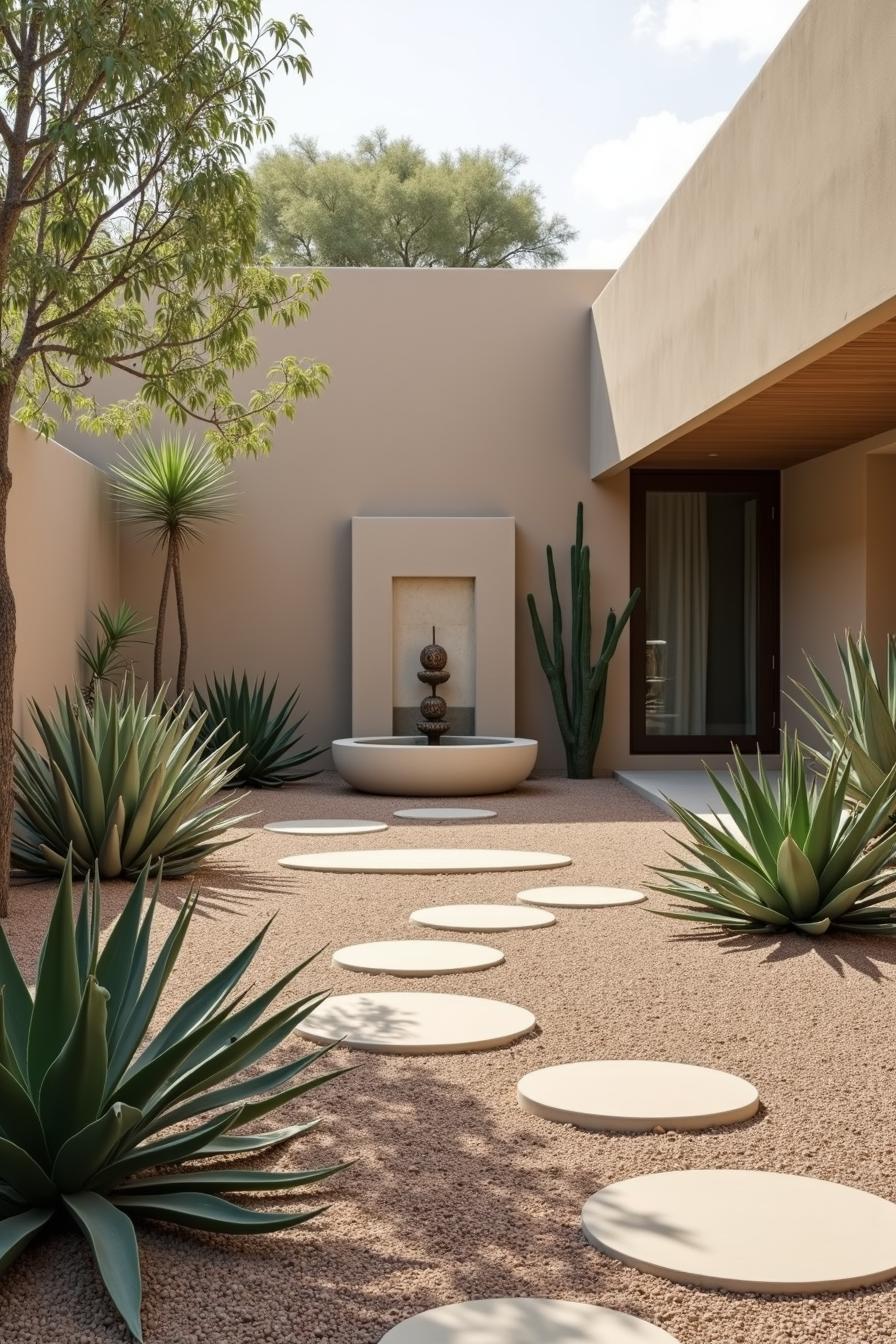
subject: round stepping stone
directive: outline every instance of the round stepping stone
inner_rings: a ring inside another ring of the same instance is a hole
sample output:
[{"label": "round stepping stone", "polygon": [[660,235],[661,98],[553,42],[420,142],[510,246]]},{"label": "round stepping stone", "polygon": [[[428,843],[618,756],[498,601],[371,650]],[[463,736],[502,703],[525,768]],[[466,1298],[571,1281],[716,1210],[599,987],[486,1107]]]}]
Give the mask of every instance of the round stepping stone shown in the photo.
[{"label": "round stepping stone", "polygon": [[333,962],[346,969],[374,974],[389,974],[399,976],[428,976],[486,969],[503,961],[505,956],[499,949],[456,941],[407,939],[403,940],[374,942],[341,948],[332,955]]},{"label": "round stepping stone", "polygon": [[535,1024],[533,1013],[514,1005],[489,999],[452,994],[399,992],[376,992],[332,997],[302,1021],[297,1030],[302,1036],[319,1043],[338,1041],[350,1048],[390,1054],[424,1054],[455,1053],[496,1048],[516,1040],[531,1030]]},{"label": "round stepping stone", "polygon": [[586,1238],[604,1252],[642,1270],[674,1281],[742,1292],[782,1294],[839,1291],[875,1284],[896,1276],[896,1204],[855,1188],[801,1176],[752,1170],[685,1170],[640,1176],[606,1186],[586,1201],[582,1217]]},{"label": "round stepping stone", "polygon": [[517,893],[516,900],[525,904],[571,908],[593,908],[626,905],[644,902],[647,898],[641,892],[619,888],[581,885],[583,886],[559,886],[530,889]]},{"label": "round stepping stone", "polygon": [[310,819],[306,820],[273,822],[265,825],[264,829],[271,832],[301,835],[349,835],[383,831],[389,828],[386,823],[379,821],[340,819]]},{"label": "round stepping stone", "polygon": [[572,862],[571,858],[560,854],[499,849],[427,848],[384,849],[377,850],[339,851],[292,856],[278,860],[280,865],[292,869],[332,872],[394,874],[402,873],[419,874],[455,872],[461,873],[545,869],[567,866]]},{"label": "round stepping stone", "polygon": [[454,821],[471,820],[494,817],[498,814],[493,810],[470,808],[432,808],[422,807],[398,810],[393,813],[398,818],[426,821]]},{"label": "round stepping stone", "polygon": [[386,1333],[379,1344],[549,1344],[678,1344],[668,1332],[642,1319],[610,1309],[584,1303],[542,1298],[497,1298],[457,1303],[429,1310],[401,1323]]},{"label": "round stepping stone", "polygon": [[492,932],[545,927],[556,923],[556,918],[550,912],[516,905],[492,904],[458,904],[446,906],[425,908],[414,911],[409,917],[411,922],[421,926],[442,930],[472,932]]},{"label": "round stepping stone", "polygon": [[524,1076],[518,1084],[518,1097],[521,1107],[545,1119],[572,1124],[584,1129],[641,1132],[655,1128],[691,1130],[741,1121],[753,1115],[758,1110],[759,1096],[754,1086],[733,1074],[708,1068],[672,1062],[629,1060],[611,1060],[570,1063],[536,1070]]}]

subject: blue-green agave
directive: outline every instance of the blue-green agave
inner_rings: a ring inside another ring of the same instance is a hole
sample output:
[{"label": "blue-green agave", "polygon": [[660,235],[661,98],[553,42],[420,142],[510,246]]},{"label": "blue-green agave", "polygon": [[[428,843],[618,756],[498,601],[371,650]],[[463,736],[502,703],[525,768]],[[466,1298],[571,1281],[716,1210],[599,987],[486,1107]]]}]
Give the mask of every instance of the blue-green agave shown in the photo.
[{"label": "blue-green agave", "polygon": [[293,1173],[244,1169],[234,1164],[181,1167],[188,1160],[262,1152],[310,1131],[317,1121],[260,1132],[245,1132],[245,1127],[345,1070],[333,1070],[296,1081],[332,1047],[319,1048],[241,1079],[236,1076],[261,1063],[327,995],[313,992],[265,1014],[312,957],[259,994],[237,989],[261,945],[269,923],[203,987],[188,998],[145,1045],[162,991],[174,967],[197,906],[198,891],[188,895],[155,961],[149,964],[148,951],[159,883],[146,903],[147,865],[100,952],[100,882],[87,880],[75,919],[70,856],[61,880],[31,993],[0,929],[0,1270],[8,1266],[55,1216],[68,1217],[86,1237],[109,1294],[135,1339],[141,1340],[141,1276],[134,1222],[145,1217],[220,1233],[264,1233],[301,1224],[323,1211],[267,1212],[232,1202],[226,1195],[295,1190],[343,1169],[346,1163]]},{"label": "blue-green agave", "polygon": [[687,906],[653,912],[669,917],[718,925],[730,930],[775,932],[791,928],[813,936],[832,930],[896,935],[896,910],[884,905],[895,893],[881,894],[896,878],[891,866],[896,855],[896,827],[886,824],[896,805],[896,768],[888,772],[866,803],[851,811],[844,808],[851,768],[848,755],[841,750],[830,763],[823,779],[809,778],[799,739],[785,733],[782,740],[781,779],[777,790],[770,782],[758,755],[758,778],[735,750],[731,791],[712,772],[708,772],[736,831],[718,818],[711,822],[668,799],[675,814],[689,832],[690,842],[678,842],[691,858],[672,868],[655,869],[665,880],[652,888],[686,901]]},{"label": "blue-green agave", "polygon": [[231,756],[229,787],[243,786],[273,788],[308,778],[319,772],[303,770],[304,766],[323,753],[321,748],[296,749],[303,736],[299,731],[306,714],[292,722],[291,716],[300,694],[298,687],[275,709],[274,704],[278,681],[267,691],[264,675],[250,687],[245,672],[238,683],[233,671],[229,679],[206,681],[205,696],[194,687],[194,700],[204,720],[200,730],[200,738],[211,750],[226,742]]}]

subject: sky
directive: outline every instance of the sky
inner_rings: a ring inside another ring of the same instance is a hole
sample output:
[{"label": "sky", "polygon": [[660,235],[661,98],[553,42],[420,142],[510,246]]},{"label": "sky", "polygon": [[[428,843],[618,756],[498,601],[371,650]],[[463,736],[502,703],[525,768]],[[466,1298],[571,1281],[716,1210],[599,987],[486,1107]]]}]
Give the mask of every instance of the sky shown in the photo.
[{"label": "sky", "polygon": [[804,0],[496,0],[262,0],[267,16],[286,17],[298,7],[315,30],[306,45],[314,74],[308,84],[281,74],[269,84],[268,109],[277,124],[275,144],[287,144],[292,135],[313,136],[326,151],[349,150],[359,136],[381,125],[393,136],[409,136],[430,152],[510,144],[526,156],[525,177],[540,186],[547,211],[564,213],[579,234],[568,250],[567,266],[617,267],[800,12]]}]

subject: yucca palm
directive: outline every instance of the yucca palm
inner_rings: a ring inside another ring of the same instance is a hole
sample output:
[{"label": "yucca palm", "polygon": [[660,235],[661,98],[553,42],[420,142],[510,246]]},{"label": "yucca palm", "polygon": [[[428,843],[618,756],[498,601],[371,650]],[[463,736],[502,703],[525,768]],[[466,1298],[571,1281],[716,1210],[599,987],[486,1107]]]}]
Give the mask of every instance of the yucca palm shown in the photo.
[{"label": "yucca palm", "polygon": [[303,735],[298,731],[307,715],[302,715],[293,722],[290,717],[301,693],[297,687],[278,708],[274,708],[277,680],[267,692],[265,676],[255,681],[251,689],[245,672],[239,683],[232,672],[229,679],[205,681],[205,697],[194,687],[194,701],[204,718],[199,739],[213,749],[223,741],[230,741],[233,760],[230,787],[244,786],[273,788],[308,778],[319,772],[303,770],[304,766],[323,753],[323,749],[315,747],[295,750]]},{"label": "yucca palm", "polygon": [[312,1130],[316,1121],[259,1132],[237,1132],[345,1070],[295,1080],[331,1047],[281,1059],[277,1066],[238,1079],[294,1036],[296,1025],[326,998],[326,993],[307,994],[264,1016],[312,957],[301,963],[260,994],[237,990],[270,927],[270,921],[225,967],[186,1000],[145,1045],[162,992],[176,964],[199,899],[195,890],[184,901],[154,963],[147,958],[160,880],[145,907],[147,865],[100,952],[101,896],[98,878],[86,882],[74,920],[71,855],[62,876],[31,993],[0,929],[0,1271],[12,1262],[56,1214],[68,1217],[85,1236],[110,1296],[135,1339],[141,1340],[141,1276],[134,1222],[146,1218],[222,1233],[265,1233],[299,1225],[323,1211],[318,1208],[289,1213],[262,1211],[231,1202],[227,1195],[293,1191],[343,1169],[345,1163],[298,1172],[249,1170],[231,1163],[183,1168],[185,1161],[260,1153]]},{"label": "yucca palm", "polygon": [[83,688],[84,697],[88,707],[93,704],[98,687],[102,684],[112,682],[125,671],[126,665],[121,652],[127,644],[137,641],[147,629],[150,623],[135,612],[128,602],[122,600],[114,612],[101,603],[93,616],[99,628],[94,637],[93,643],[86,637],[78,641],[77,650],[88,672],[88,678]]},{"label": "yucca palm", "polygon": [[181,564],[185,548],[200,538],[202,525],[226,519],[233,502],[232,474],[209,447],[198,446],[192,437],[167,434],[157,444],[148,438],[140,440],[112,466],[113,490],[122,517],[134,523],[166,553],[156,628],[153,668],[153,695],[162,689],[162,658],[169,587],[174,583],[180,645],[175,690],[180,696],[185,690],[188,642]]},{"label": "yucca palm", "polygon": [[892,866],[896,852],[896,826],[885,826],[896,805],[896,768],[889,773],[864,805],[844,811],[850,762],[843,751],[830,763],[822,781],[810,777],[798,738],[783,734],[780,784],[777,790],[770,784],[758,754],[758,779],[737,750],[731,770],[733,790],[727,789],[713,772],[708,773],[734,825],[726,825],[717,815],[713,823],[669,800],[671,808],[690,834],[690,843],[678,842],[691,858],[672,868],[655,868],[664,880],[651,888],[681,899],[690,907],[654,911],[667,917],[718,925],[730,930],[773,932],[793,928],[812,936],[831,930],[896,935],[896,909],[883,906],[895,893],[880,894],[895,881]]},{"label": "yucca palm", "polygon": [[192,872],[208,854],[239,839],[224,834],[246,817],[232,815],[233,800],[214,801],[214,795],[231,781],[232,753],[226,738],[209,752],[198,741],[205,720],[202,715],[191,723],[191,699],[173,708],[165,707],[163,690],[151,704],[145,687],[138,696],[131,679],[118,691],[99,691],[91,707],[79,692],[57,695],[56,714],[47,714],[33,701],[29,708],[45,753],[17,739],[14,783],[16,806],[12,847],[13,867],[20,873],[43,875],[61,872],[71,846],[78,875],[87,873],[98,863],[101,877],[135,876],[147,861],[164,859],[169,876]]},{"label": "yucca palm", "polygon": [[810,745],[804,748],[823,769],[844,750],[850,758],[846,797],[851,805],[866,803],[896,766],[896,637],[888,635],[886,683],[881,685],[864,632],[856,640],[848,631],[843,642],[836,641],[846,694],[845,703],[838,697],[829,681],[811,658],[806,657],[818,690],[816,695],[802,684],[794,681],[797,694],[793,699],[810,721],[824,745],[820,749]]}]

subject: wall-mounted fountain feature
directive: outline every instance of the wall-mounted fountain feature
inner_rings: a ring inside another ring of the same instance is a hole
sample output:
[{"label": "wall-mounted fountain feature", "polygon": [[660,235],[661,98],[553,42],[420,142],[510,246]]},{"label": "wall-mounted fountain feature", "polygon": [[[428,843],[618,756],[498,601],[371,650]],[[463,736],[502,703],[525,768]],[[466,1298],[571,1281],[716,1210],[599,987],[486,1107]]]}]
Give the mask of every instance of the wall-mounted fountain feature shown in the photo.
[{"label": "wall-mounted fountain feature", "polygon": [[430,693],[421,701],[420,708],[423,719],[416,724],[417,730],[425,736],[429,745],[438,745],[443,734],[450,732],[450,725],[443,720],[447,709],[447,703],[441,695],[434,694],[436,686],[442,685],[450,679],[450,674],[447,670],[447,652],[442,646],[436,643],[436,629],[432,626],[432,642],[421,649],[420,658],[422,670],[417,672],[417,679],[430,686]]}]

